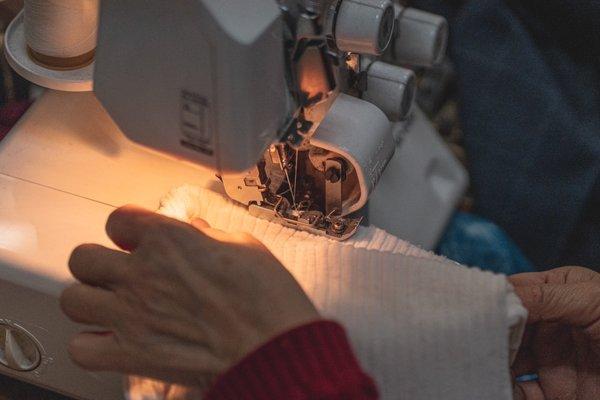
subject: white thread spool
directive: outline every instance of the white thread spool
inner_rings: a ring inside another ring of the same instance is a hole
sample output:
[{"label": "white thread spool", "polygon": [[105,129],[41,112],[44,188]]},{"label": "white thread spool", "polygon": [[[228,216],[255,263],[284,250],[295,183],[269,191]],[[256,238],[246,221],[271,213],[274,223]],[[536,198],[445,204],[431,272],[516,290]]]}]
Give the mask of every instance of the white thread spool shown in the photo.
[{"label": "white thread spool", "polygon": [[88,64],[93,61],[97,40],[99,0],[26,0],[24,7],[25,38],[31,54],[35,61],[49,67],[59,69],[70,69],[79,68]]}]

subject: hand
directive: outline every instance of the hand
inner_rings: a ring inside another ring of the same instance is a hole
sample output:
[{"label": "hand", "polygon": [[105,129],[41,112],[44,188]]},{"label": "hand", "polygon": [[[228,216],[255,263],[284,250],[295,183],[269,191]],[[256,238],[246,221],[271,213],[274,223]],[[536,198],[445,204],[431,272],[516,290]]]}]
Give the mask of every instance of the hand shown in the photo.
[{"label": "hand", "polygon": [[515,275],[509,278],[530,314],[529,323],[523,344],[513,368],[514,376],[533,373],[539,376],[539,381],[517,384],[515,391],[515,400],[593,400],[600,399],[600,274],[584,268],[574,267],[565,267],[546,272]]},{"label": "hand", "polygon": [[97,245],[83,245],[74,250],[69,263],[73,275],[81,282],[66,289],[61,296],[62,310],[74,321],[104,328],[108,332],[79,334],[70,341],[69,352],[76,364],[91,370],[108,370],[138,375],[191,386],[206,387],[212,380],[250,352],[279,333],[319,318],[317,311],[294,279],[262,244],[247,234],[228,234],[212,229],[203,221],[195,221],[193,226],[134,207],[125,207],[114,212],[108,219],[107,234],[125,252],[113,250]]}]

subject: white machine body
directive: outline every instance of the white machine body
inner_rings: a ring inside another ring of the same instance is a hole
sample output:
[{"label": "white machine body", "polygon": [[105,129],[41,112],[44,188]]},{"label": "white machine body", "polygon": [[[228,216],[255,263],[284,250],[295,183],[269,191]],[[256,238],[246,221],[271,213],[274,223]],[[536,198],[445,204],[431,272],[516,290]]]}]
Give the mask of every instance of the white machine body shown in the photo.
[{"label": "white machine body", "polygon": [[[295,1],[249,0],[245,1],[183,0],[176,6],[162,2],[104,0],[101,8],[94,85],[96,94],[106,109],[127,136],[138,143],[176,158],[200,164],[217,171],[230,198],[248,206],[253,214],[338,240],[345,240],[354,234],[364,215],[360,213],[395,152],[391,123],[406,119],[412,109],[416,87],[414,72],[394,64],[400,33],[410,36],[411,30],[399,30],[397,20],[411,11],[399,12],[391,0],[347,0]],[[435,62],[446,49],[435,35],[426,34],[422,40],[435,42],[422,44]],[[415,54],[418,64],[423,64],[423,54]],[[404,61],[415,51],[402,52]]]},{"label": "white machine body", "polygon": [[241,173],[255,163],[268,146],[276,141],[289,112],[284,64],[283,27],[279,7],[273,0],[215,1],[181,0],[176,7],[171,2],[136,0],[129,1],[107,0],[102,2],[94,86],[96,94],[115,121],[131,140],[176,157],[206,166],[223,174]]},{"label": "white machine body", "polygon": [[[59,70],[30,57],[25,15],[18,16],[6,34],[6,54],[13,68],[29,79],[48,88],[82,92],[94,85],[94,93],[46,92],[0,144],[0,306],[0,372],[80,399],[121,399],[121,377],[109,374],[90,374],[70,363],[65,348],[70,334],[82,329],[61,315],[57,299],[61,290],[72,281],[66,263],[71,251],[78,243],[95,242],[110,245],[102,226],[112,209],[132,202],[156,210],[161,197],[176,185],[195,184],[214,189],[247,206],[252,214],[337,240],[349,239],[364,219],[424,248],[434,247],[466,185],[466,174],[414,104],[415,76],[404,64],[433,65],[443,52],[445,21],[428,13],[402,8],[390,0],[182,0],[177,2],[102,0],[95,61],[76,68]],[[398,46],[403,39],[411,43],[402,53]],[[29,0],[43,6],[53,2]],[[404,28],[402,18],[411,19]]]}]

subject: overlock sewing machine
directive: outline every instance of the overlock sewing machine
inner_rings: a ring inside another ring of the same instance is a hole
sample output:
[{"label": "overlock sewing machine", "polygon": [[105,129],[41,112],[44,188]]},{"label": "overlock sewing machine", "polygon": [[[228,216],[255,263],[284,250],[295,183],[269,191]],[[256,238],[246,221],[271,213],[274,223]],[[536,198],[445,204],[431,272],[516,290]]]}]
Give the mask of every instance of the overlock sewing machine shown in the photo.
[{"label": "overlock sewing machine", "polygon": [[0,145],[0,372],[77,398],[104,399],[120,397],[120,378],[111,374],[93,374],[82,371],[69,362],[64,346],[70,333],[82,329],[61,316],[56,299],[70,279],[66,264],[70,250],[82,241],[109,244],[103,230],[104,219],[114,208],[131,202],[156,209],[161,196],[177,184],[207,185],[246,206],[251,214],[335,240],[348,240],[364,220],[425,248],[434,247],[466,185],[466,175],[414,103],[417,79],[410,67],[429,67],[441,61],[445,52],[448,28],[444,18],[403,6],[391,0],[193,0],[160,1],[124,0],[25,0],[25,9],[6,30],[5,54],[15,71],[39,86],[49,88]]}]

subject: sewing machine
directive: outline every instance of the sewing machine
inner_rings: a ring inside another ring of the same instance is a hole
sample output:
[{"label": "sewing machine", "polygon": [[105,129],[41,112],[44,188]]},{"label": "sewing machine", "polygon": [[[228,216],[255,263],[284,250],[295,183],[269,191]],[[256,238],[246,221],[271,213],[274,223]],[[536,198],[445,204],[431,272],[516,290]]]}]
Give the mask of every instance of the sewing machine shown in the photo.
[{"label": "sewing machine", "polygon": [[80,243],[92,242],[111,245],[102,230],[107,216],[116,207],[132,202],[156,210],[161,197],[176,185],[195,184],[219,191],[247,207],[249,213],[335,240],[346,240],[366,221],[428,249],[434,247],[466,185],[466,175],[419,109],[413,107],[416,79],[413,72],[399,65],[431,66],[444,54],[447,26],[443,19],[384,0],[298,1],[254,0],[184,0],[176,2],[103,0],[101,6],[98,43],[93,60],[79,59],[80,65],[59,68],[50,65],[56,57],[39,57],[28,41],[26,15],[20,14],[6,32],[5,53],[12,67],[32,82],[54,90],[47,90],[0,145],[0,373],[82,399],[108,399],[122,396],[121,378],[114,374],[83,372],[67,358],[66,343],[70,335],[83,328],[68,321],[60,312],[57,299],[61,290],[72,281],[66,264],[71,250]]}]

